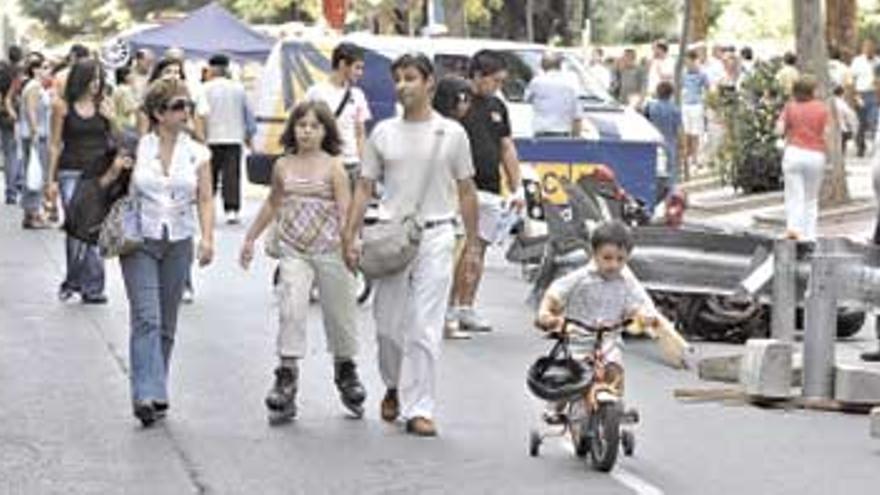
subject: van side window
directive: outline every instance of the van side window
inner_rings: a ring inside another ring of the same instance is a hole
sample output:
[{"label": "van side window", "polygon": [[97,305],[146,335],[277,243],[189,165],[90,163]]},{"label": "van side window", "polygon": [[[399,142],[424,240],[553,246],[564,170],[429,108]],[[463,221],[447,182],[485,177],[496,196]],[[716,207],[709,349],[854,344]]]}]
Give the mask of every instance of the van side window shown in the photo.
[{"label": "van side window", "polygon": [[507,100],[511,102],[520,102],[524,101],[525,93],[528,84],[535,75],[531,67],[514,52],[504,51],[499,52],[506,62],[508,75],[502,87],[502,92]]},{"label": "van side window", "polygon": [[468,76],[469,57],[458,55],[439,54],[434,56],[434,63],[437,80],[449,75],[456,75],[466,79]]}]

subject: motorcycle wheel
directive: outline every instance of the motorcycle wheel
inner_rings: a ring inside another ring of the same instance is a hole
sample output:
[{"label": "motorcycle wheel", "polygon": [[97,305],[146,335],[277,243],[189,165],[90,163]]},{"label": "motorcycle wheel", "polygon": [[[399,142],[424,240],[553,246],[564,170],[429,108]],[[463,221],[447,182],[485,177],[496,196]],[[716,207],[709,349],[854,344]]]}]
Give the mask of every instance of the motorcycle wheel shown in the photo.
[{"label": "motorcycle wheel", "polygon": [[591,428],[593,433],[590,443],[590,457],[593,468],[602,472],[609,472],[614,466],[617,459],[620,442],[620,408],[615,403],[604,403],[599,405],[598,409],[592,417]]}]

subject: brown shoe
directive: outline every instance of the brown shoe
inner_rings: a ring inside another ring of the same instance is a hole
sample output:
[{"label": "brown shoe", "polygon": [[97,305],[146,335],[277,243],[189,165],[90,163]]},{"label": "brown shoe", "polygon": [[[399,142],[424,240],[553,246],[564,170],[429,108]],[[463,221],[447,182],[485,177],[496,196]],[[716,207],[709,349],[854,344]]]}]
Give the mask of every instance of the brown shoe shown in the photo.
[{"label": "brown shoe", "polygon": [[406,430],[407,432],[417,436],[428,437],[432,437],[437,436],[437,430],[434,422],[430,419],[422,417],[415,417],[406,422]]},{"label": "brown shoe", "polygon": [[386,392],[385,396],[381,402],[381,416],[384,421],[391,422],[395,421],[400,414],[397,390],[389,388]]}]

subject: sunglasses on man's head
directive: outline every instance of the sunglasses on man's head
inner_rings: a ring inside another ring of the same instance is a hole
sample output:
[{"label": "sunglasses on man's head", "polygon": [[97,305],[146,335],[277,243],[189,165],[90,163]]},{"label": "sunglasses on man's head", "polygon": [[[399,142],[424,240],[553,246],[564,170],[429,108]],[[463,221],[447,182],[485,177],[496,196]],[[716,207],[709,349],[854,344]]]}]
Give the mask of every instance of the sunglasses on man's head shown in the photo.
[{"label": "sunglasses on man's head", "polygon": [[183,98],[179,98],[168,101],[163,106],[163,110],[178,111],[185,111],[192,110],[194,104],[191,100]]}]

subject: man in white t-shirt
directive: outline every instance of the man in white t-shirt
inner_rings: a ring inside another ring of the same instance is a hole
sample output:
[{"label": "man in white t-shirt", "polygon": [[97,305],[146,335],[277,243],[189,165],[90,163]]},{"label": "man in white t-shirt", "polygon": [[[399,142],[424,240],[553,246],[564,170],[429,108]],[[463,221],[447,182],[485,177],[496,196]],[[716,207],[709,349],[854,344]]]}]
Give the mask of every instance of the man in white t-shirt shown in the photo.
[{"label": "man in white t-shirt", "polygon": [[309,88],[305,96],[306,100],[323,101],[335,114],[342,141],[342,159],[353,182],[357,176],[366,137],[365,123],[373,117],[363,91],[355,85],[364,73],[364,49],[349,42],[342,42],[333,51],[331,58],[332,72],[327,81],[315,84]]},{"label": "man in white t-shirt", "polygon": [[653,58],[650,63],[648,71],[646,94],[654,94],[660,82],[673,82],[675,74],[675,63],[673,59],[668,56],[668,44],[664,41],[656,41],[653,46]]},{"label": "man in white t-shirt", "polygon": [[347,264],[353,270],[357,268],[360,255],[357,239],[362,226],[366,207],[377,180],[385,186],[380,210],[402,217],[414,211],[423,228],[417,255],[402,271],[375,280],[374,314],[378,341],[380,373],[387,390],[381,405],[381,419],[392,423],[400,416],[406,420],[406,431],[417,436],[436,436],[434,417],[438,363],[448,296],[452,283],[456,214],[460,211],[466,234],[465,260],[472,269],[478,264],[481,250],[477,232],[477,196],[468,135],[460,124],[433,111],[431,105],[435,82],[432,63],[424,54],[406,54],[394,61],[391,69],[403,115],[381,121],[373,130],[365,148],[362,175],[358,180],[343,237],[343,253]]},{"label": "man in white t-shirt", "polygon": [[576,88],[568,77],[561,70],[562,59],[560,54],[552,52],[546,52],[542,58],[541,64],[543,71],[529,82],[525,94],[525,100],[532,105],[533,110],[532,129],[535,137],[580,137],[582,121],[582,111]]},{"label": "man in white t-shirt", "polygon": [[865,39],[862,44],[862,51],[860,55],[854,58],[851,64],[851,69],[859,119],[859,129],[856,137],[857,153],[860,157],[865,155],[867,144],[872,141],[877,124],[878,112],[878,104],[876,96],[876,72],[880,61],[876,55],[876,48],[873,40]]}]

